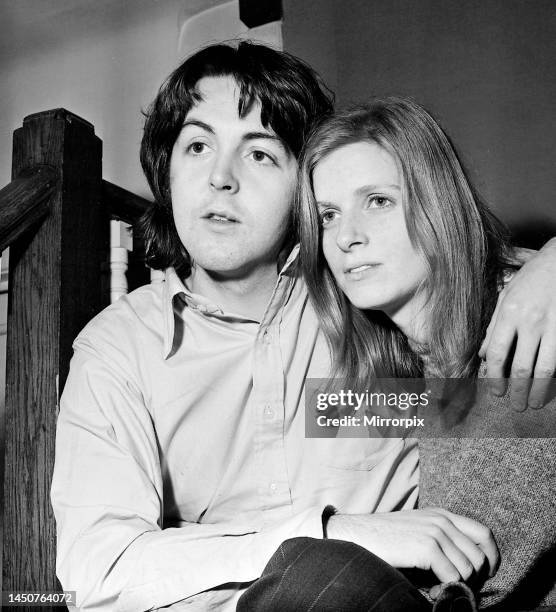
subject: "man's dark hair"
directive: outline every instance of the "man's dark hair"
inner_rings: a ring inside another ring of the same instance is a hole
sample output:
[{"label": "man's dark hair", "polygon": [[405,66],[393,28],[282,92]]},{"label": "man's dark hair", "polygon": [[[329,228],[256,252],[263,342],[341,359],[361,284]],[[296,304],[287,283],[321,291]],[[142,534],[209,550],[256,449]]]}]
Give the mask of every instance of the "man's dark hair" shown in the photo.
[{"label": "man's dark hair", "polygon": [[168,78],[160,89],[156,98],[147,111],[140,157],[142,166],[154,196],[154,204],[141,219],[140,226],[145,242],[148,265],[158,270],[173,265],[182,276],[190,273],[190,258],[180,240],[173,220],[169,181],[169,170],[172,151],[189,110],[202,99],[197,86],[201,78],[226,76],[233,77],[239,88],[238,115],[245,117],[257,101],[261,106],[261,122],[264,127],[270,126],[292,154],[297,158],[310,131],[318,120],[333,110],[333,96],[314,71],[307,64],[287,53],[249,42],[240,42],[237,46],[219,44],[206,47],[183,62]]}]

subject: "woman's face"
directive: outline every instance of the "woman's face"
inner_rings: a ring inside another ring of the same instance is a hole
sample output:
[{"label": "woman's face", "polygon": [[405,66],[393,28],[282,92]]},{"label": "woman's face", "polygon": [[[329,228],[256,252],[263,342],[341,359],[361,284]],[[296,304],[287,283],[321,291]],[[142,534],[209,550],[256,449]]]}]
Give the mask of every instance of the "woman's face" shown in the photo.
[{"label": "woman's face", "polygon": [[395,159],[386,149],[374,143],[364,141],[343,146],[329,154],[318,163],[313,173],[313,185],[323,232],[323,251],[329,266],[339,286],[357,308],[382,310],[403,328],[424,305],[426,299],[423,284],[427,277],[427,267],[423,256],[415,250],[408,235],[402,201],[402,178]]}]

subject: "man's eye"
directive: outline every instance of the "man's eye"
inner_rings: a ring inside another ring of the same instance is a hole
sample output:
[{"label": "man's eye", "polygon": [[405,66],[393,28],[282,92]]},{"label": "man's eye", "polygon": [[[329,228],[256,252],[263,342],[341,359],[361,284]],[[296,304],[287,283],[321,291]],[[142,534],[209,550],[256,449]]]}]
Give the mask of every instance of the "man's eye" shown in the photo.
[{"label": "man's eye", "polygon": [[193,142],[186,149],[188,153],[192,153],[196,155],[202,154],[202,153],[206,152],[206,148],[207,146],[205,143],[201,142]]},{"label": "man's eye", "polygon": [[260,164],[276,164],[275,160],[268,154],[259,150],[255,150],[250,153],[252,159],[256,162]]}]

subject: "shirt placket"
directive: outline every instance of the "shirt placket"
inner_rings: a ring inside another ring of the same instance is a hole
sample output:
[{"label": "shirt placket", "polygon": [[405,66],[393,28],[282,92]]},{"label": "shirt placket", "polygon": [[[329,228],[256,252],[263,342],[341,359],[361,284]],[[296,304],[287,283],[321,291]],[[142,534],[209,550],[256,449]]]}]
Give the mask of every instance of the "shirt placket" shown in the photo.
[{"label": "shirt placket", "polygon": [[283,363],[280,342],[280,326],[289,278],[281,276],[261,323],[255,342],[253,369],[253,416],[256,426],[255,451],[258,461],[258,492],[265,523],[273,523],[281,518],[290,514],[292,501],[286,461],[284,431],[285,406],[284,401],[285,397]]}]

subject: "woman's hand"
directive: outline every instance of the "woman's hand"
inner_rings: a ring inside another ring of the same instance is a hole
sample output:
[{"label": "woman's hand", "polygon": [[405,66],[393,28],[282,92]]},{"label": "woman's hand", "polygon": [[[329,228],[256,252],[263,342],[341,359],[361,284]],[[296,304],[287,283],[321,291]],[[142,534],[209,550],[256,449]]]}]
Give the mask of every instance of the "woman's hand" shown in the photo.
[{"label": "woman's hand", "polygon": [[497,305],[479,353],[487,361],[487,376],[490,380],[491,391],[497,395],[503,395],[506,390],[506,382],[504,378],[512,351],[511,373],[512,383],[511,392],[513,405],[522,410],[528,405],[532,408],[539,408],[543,405],[550,382],[556,368],[556,238],[552,238],[536,255],[518,254],[519,260],[528,259],[500,294]]},{"label": "woman's hand", "polygon": [[424,509],[384,513],[351,515],[335,514],[328,519],[327,532],[329,538],[351,541],[365,548],[396,568],[417,568],[425,570],[432,570],[441,582],[464,581],[468,580],[474,575],[480,575],[485,571],[490,577],[497,571],[499,560],[499,553],[491,531],[486,527],[476,521],[439,508]]}]

